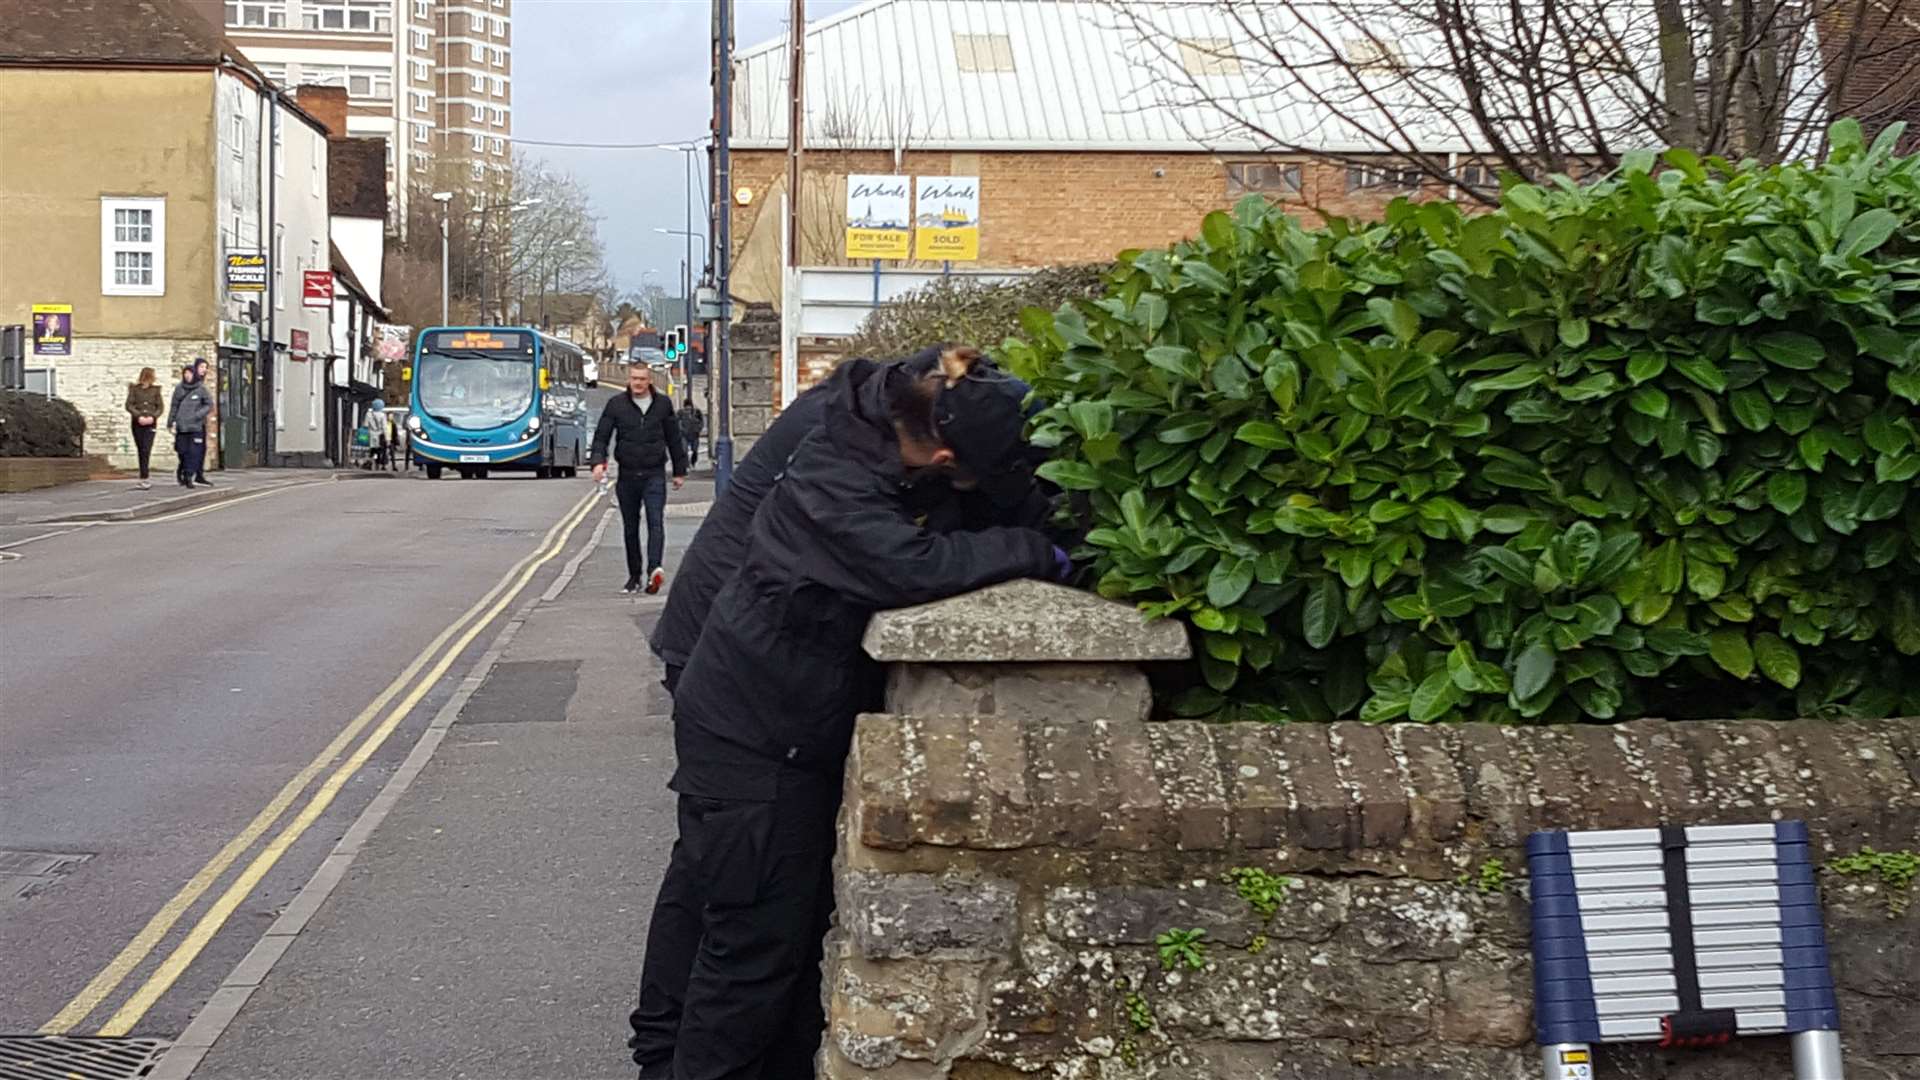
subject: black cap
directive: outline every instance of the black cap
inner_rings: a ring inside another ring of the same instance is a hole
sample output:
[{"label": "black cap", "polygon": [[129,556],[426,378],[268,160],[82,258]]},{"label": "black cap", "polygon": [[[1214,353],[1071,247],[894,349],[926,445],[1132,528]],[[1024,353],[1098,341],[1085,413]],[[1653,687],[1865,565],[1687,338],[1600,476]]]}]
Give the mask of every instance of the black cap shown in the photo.
[{"label": "black cap", "polygon": [[1018,504],[1033,482],[1032,471],[1041,457],[1022,437],[1027,418],[1022,405],[1030,389],[1024,382],[983,361],[955,385],[943,389],[936,405],[936,422],[943,442],[954,452],[957,464],[975,477],[980,490],[999,504]]}]

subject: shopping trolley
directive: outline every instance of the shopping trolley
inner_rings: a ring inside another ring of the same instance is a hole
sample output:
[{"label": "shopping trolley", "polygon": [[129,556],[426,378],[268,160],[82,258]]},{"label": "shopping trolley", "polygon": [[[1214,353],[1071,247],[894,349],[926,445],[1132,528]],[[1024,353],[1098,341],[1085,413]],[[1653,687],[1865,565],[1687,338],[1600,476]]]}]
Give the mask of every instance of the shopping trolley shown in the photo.
[{"label": "shopping trolley", "polygon": [[1592,1044],[1610,1042],[1653,1042],[1672,1047],[1711,1047],[1745,1035],[1790,1034],[1796,1080],[1843,1080],[1837,1009],[1806,825],[1797,820],[1760,824],[1534,833],[1527,844],[1531,888],[1537,1034],[1547,1080],[1592,1080]]}]

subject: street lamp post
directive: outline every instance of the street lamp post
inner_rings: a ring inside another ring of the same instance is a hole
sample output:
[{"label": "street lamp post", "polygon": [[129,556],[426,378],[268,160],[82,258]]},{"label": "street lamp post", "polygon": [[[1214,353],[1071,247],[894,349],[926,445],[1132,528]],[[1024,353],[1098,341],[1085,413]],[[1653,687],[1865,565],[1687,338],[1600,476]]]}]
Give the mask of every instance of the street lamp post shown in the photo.
[{"label": "street lamp post", "polygon": [[449,259],[448,255],[450,230],[449,223],[449,205],[453,197],[453,192],[436,192],[431,195],[433,200],[441,204],[440,225],[441,249],[440,253],[441,287],[441,325],[447,325],[449,318]]},{"label": "street lamp post", "polygon": [[[688,229],[682,230],[655,227],[654,231],[664,235],[680,235],[686,238],[686,256],[682,263],[682,276],[683,298],[685,311],[684,320],[689,329],[689,334],[695,324],[693,314],[693,290],[691,274],[692,262],[692,242],[699,235],[691,230],[691,205],[689,201],[688,216]],[[682,367],[690,389],[691,379],[690,365]],[[711,385],[712,376],[711,355],[708,359],[709,367],[708,380]],[[692,162],[689,157],[689,169]]]}]

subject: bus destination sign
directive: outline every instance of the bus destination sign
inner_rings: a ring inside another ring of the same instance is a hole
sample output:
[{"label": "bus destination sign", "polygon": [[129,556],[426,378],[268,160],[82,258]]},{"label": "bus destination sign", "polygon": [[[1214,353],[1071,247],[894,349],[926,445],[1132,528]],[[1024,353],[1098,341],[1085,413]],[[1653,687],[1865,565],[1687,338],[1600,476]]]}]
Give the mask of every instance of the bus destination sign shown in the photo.
[{"label": "bus destination sign", "polygon": [[524,352],[530,348],[529,336],[522,332],[498,332],[469,330],[444,332],[434,336],[433,348],[441,349]]}]

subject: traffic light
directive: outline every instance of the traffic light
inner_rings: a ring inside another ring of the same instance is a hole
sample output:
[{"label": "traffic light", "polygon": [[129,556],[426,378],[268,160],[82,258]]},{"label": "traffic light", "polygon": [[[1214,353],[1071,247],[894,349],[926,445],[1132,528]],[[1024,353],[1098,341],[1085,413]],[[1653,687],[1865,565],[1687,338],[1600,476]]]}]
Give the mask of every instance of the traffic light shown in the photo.
[{"label": "traffic light", "polygon": [[690,351],[690,339],[689,330],[686,324],[676,324],[673,330],[679,345],[678,357],[685,358]]},{"label": "traffic light", "polygon": [[680,341],[679,330],[668,330],[664,336],[662,350],[669,362],[677,357],[680,347]]}]

